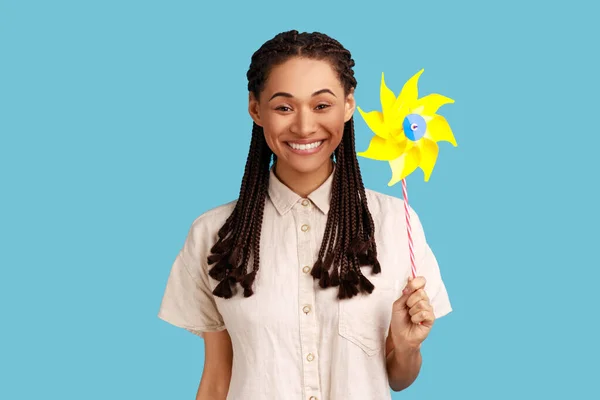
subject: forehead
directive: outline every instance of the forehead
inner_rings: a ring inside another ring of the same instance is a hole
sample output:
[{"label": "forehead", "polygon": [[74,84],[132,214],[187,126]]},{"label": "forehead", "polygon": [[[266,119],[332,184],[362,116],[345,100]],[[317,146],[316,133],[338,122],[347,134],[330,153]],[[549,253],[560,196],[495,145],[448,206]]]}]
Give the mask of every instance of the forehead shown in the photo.
[{"label": "forehead", "polygon": [[264,93],[287,92],[299,97],[308,96],[318,90],[325,88],[329,88],[336,93],[343,93],[343,88],[337,74],[331,65],[329,61],[295,57],[282,64],[273,67],[270,72],[264,88]]}]

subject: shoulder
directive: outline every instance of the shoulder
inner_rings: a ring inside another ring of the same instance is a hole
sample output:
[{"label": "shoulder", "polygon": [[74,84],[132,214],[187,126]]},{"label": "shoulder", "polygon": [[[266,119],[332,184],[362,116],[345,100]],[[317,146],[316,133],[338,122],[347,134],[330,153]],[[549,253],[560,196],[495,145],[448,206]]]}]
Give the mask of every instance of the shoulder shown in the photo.
[{"label": "shoulder", "polygon": [[218,231],[226,221],[233,211],[237,202],[237,199],[232,201],[216,206],[205,211],[196,217],[191,224],[190,232],[194,235],[200,235],[204,237],[216,235]]},{"label": "shoulder", "polygon": [[[365,192],[367,199],[367,205],[374,219],[397,220],[401,223],[404,223],[405,218],[404,203],[404,199],[373,190],[365,188]],[[418,216],[415,210],[409,204],[409,213],[412,219],[418,220]]]},{"label": "shoulder", "polygon": [[237,200],[235,200],[209,209],[198,216],[193,220],[189,228],[186,239],[180,254],[185,259],[184,263],[189,267],[191,272],[194,276],[198,276],[198,272],[201,266],[205,266],[204,261],[208,254],[210,249],[214,244],[218,238],[218,232],[225,222],[235,207]]},{"label": "shoulder", "polygon": [[365,192],[367,199],[367,204],[371,213],[373,216],[381,214],[389,215],[394,214],[399,212],[403,212],[403,199],[397,197],[373,190],[365,188]]},{"label": "shoulder", "polygon": [[206,223],[210,221],[219,220],[223,219],[223,223],[234,209],[237,203],[237,199],[232,201],[216,206],[205,211],[198,216],[193,222],[199,224]]}]

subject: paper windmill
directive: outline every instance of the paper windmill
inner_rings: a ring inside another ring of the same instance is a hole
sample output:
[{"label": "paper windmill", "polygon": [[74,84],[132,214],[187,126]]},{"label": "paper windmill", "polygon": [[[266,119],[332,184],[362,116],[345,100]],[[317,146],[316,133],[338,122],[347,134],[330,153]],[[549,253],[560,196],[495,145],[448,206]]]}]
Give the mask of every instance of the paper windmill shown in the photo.
[{"label": "paper windmill", "polygon": [[449,124],[443,116],[435,114],[443,104],[454,103],[454,100],[439,94],[430,94],[418,99],[418,79],[424,70],[422,69],[405,83],[398,97],[386,86],[383,72],[381,82],[380,95],[382,111],[373,111],[366,113],[358,106],[358,110],[368,126],[376,134],[371,140],[367,151],[356,153],[362,157],[389,162],[392,172],[392,177],[387,186],[393,186],[415,171],[418,166],[424,173],[424,180],[428,181],[437,159],[439,151],[437,141],[448,141],[456,148],[457,144]]},{"label": "paper windmill", "polygon": [[375,134],[371,141],[367,150],[356,154],[362,157],[389,162],[392,172],[392,177],[387,186],[392,186],[401,181],[402,185],[411,269],[413,278],[417,275],[410,218],[407,186],[405,178],[419,167],[424,171],[424,181],[428,181],[436,162],[439,150],[436,142],[447,141],[456,147],[457,143],[445,118],[435,113],[443,104],[454,103],[454,100],[439,94],[431,94],[418,99],[418,80],[424,69],[422,69],[405,83],[398,97],[385,85],[383,72],[381,81],[380,92],[382,111],[373,111],[366,113],[358,107],[360,113],[369,127]]}]

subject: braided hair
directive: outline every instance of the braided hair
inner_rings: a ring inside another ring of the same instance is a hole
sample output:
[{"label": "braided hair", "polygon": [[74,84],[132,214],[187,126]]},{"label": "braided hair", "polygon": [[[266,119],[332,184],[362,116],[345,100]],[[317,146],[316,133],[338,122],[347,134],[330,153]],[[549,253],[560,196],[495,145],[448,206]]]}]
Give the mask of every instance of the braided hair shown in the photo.
[{"label": "braided hair", "polygon": [[[352,298],[360,292],[372,293],[374,286],[362,272],[360,266],[371,266],[374,274],[381,272],[374,235],[374,222],[368,207],[365,191],[355,150],[354,123],[352,118],[345,123],[342,141],[331,156],[336,163],[332,186],[332,193],[325,231],[317,259],[310,273],[318,281],[321,288],[338,287],[338,299]],[[213,291],[214,295],[226,299],[233,297],[233,289],[238,282],[244,290],[245,298],[253,295],[253,284],[260,265],[260,241],[264,209],[268,188],[270,164],[277,158],[267,145],[262,127],[254,123],[249,151],[238,199],[232,212],[218,232],[218,239],[211,249],[211,253],[208,257],[209,275],[220,282]],[[248,90],[258,98],[272,68],[296,56],[328,61],[337,73],[346,95],[357,85],[353,70],[354,62],[349,51],[337,41],[322,33],[303,33],[294,30],[281,33],[265,43],[253,54],[248,72]]]}]

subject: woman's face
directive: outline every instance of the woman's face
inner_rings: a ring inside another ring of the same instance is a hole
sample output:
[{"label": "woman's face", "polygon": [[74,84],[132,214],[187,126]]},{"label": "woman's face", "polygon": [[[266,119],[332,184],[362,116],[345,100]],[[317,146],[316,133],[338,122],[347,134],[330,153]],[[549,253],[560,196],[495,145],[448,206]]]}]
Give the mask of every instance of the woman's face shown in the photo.
[{"label": "woman's face", "polygon": [[344,123],[350,119],[355,109],[355,103],[353,93],[345,97],[343,87],[336,73],[328,61],[294,57],[272,69],[258,100],[250,93],[249,112],[256,124],[263,127],[266,142],[277,158],[278,172],[284,170],[288,173],[310,174],[329,167],[330,156],[342,140]]}]

